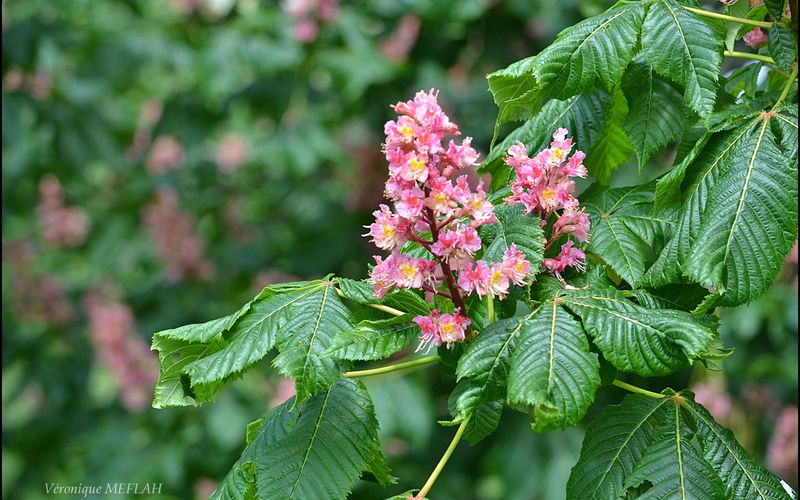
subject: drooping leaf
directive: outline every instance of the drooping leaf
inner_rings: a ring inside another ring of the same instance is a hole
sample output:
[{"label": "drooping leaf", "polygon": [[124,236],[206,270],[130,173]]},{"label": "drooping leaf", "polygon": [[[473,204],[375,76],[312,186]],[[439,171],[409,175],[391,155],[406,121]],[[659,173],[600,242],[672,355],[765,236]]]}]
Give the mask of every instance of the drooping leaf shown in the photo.
[{"label": "drooping leaf", "polygon": [[712,286],[721,291],[723,304],[731,306],[747,302],[763,294],[775,279],[797,235],[797,159],[785,156],[777,146],[768,120],[757,120],[736,130],[737,138],[720,157],[720,170],[709,192],[698,230],[685,264],[685,271],[690,278],[706,286]]},{"label": "drooping leaf", "polygon": [[591,236],[587,251],[602,259],[622,278],[631,285],[637,283],[655,257],[655,253],[674,222],[666,213],[653,215],[654,183],[646,185],[612,189],[593,189],[583,197],[583,202],[590,216]]},{"label": "drooping leaf", "polygon": [[265,419],[253,441],[245,450],[236,467],[249,463],[255,463],[255,481],[259,498],[312,499],[323,498],[344,499],[350,491],[361,473],[382,456],[377,438],[377,422],[371,400],[362,383],[348,379],[339,379],[333,386],[315,395],[293,410],[295,402],[290,400],[270,412]]},{"label": "drooping leaf", "polygon": [[682,8],[680,4],[673,0],[660,0],[649,7],[642,29],[642,50],[647,60],[656,72],[662,76],[676,82],[684,87],[684,99],[687,105],[704,118],[713,111],[715,102],[725,34],[722,22],[702,18]]},{"label": "drooping leaf", "polygon": [[459,382],[451,393],[448,399],[448,409],[454,418],[450,421],[443,421],[439,423],[448,426],[460,425],[468,416],[470,419],[464,431],[463,437],[473,446],[494,432],[498,426],[502,414],[503,404],[502,400],[479,402],[480,389],[469,380],[465,379]]},{"label": "drooping leaf", "polygon": [[655,152],[679,136],[688,123],[688,114],[680,92],[672,84],[658,76],[644,58],[637,57],[629,66],[622,81],[622,86],[628,101],[629,109],[624,124],[624,129],[637,155],[640,172]]},{"label": "drooping leaf", "polygon": [[618,86],[614,93],[613,104],[609,117],[595,145],[587,154],[585,161],[589,173],[595,176],[600,183],[607,184],[610,178],[611,173],[628,159],[633,151],[633,147],[623,127],[623,123],[628,113],[628,106],[625,96]]},{"label": "drooping leaf", "polygon": [[623,293],[615,289],[578,291],[564,295],[561,300],[565,306],[580,316],[584,326],[606,359],[621,371],[636,373],[643,376],[654,376],[667,375],[686,365],[693,359],[702,359],[715,338],[715,334],[708,323],[686,312],[669,309],[649,309],[636,304],[625,297]]},{"label": "drooping leaf", "polygon": [[298,402],[302,402],[310,396],[321,390],[328,388],[334,383],[346,366],[341,361],[323,355],[331,348],[334,338],[340,333],[350,331],[354,328],[350,318],[350,312],[337,295],[332,284],[327,282],[308,293],[304,293],[293,302],[291,315],[282,326],[277,345],[279,353],[273,360],[272,364],[283,374],[293,379]]},{"label": "drooping leaf", "polygon": [[640,395],[627,395],[620,405],[606,406],[597,418],[588,426],[578,461],[572,469],[567,485],[567,499],[572,500],[604,500],[612,498],[619,498],[624,491],[625,480],[643,454],[649,443],[658,424],[659,413],[669,406],[669,398],[655,399]]},{"label": "drooping leaf", "polygon": [[791,68],[792,63],[797,59],[797,52],[796,39],[794,34],[782,25],[776,23],[769,29],[768,40],[768,46],[770,54],[778,67],[788,72]]},{"label": "drooping leaf", "polygon": [[502,260],[504,252],[514,244],[518,250],[524,253],[526,258],[531,265],[531,275],[536,273],[543,258],[543,244],[542,231],[538,217],[523,215],[521,205],[510,206],[498,205],[494,209],[497,220],[494,224],[483,226],[481,236],[484,244],[488,244],[483,256],[485,260],[492,262],[498,262]]},{"label": "drooping leaf", "polygon": [[786,3],[786,0],[765,0],[764,3],[768,12],[776,21],[780,21],[783,16]]},{"label": "drooping leaf", "polygon": [[536,56],[522,60],[504,69],[488,75],[489,87],[500,110],[497,120],[499,124],[528,117],[538,109],[542,100],[550,98],[565,99],[582,92],[601,87],[608,91],[615,88],[636,48],[644,14],[644,4],[620,2],[604,13],[585,20],[563,31],[552,44]]},{"label": "drooping leaf", "polygon": [[748,454],[736,440],[731,431],[718,424],[703,406],[693,401],[685,400],[684,406],[688,411],[695,424],[706,459],[719,474],[723,482],[725,490],[725,498],[748,498],[765,500],[770,499],[786,499],[787,495],[778,478],[761,465]]},{"label": "drooping leaf", "polygon": [[650,443],[625,481],[625,488],[633,488],[646,482],[650,485],[639,498],[648,499],[676,499],[721,500],[726,499],[721,479],[711,465],[704,457],[698,446],[692,441],[693,433],[689,425],[688,417],[677,399],[668,398],[669,402],[664,405],[660,426],[653,436]]},{"label": "drooping leaf", "polygon": [[597,355],[589,352],[589,343],[580,324],[558,304],[558,300],[552,300],[550,304],[544,304],[535,315],[523,321],[509,364],[507,398],[511,405],[521,404],[533,406],[533,429],[539,432],[574,425],[580,421],[593,401],[596,389],[600,386],[599,365]]},{"label": "drooping leaf", "polygon": [[404,348],[416,338],[419,332],[417,325],[412,322],[413,316],[408,315],[379,320],[365,320],[360,322],[351,330],[339,333],[333,340],[325,356],[330,356],[337,359],[356,360],[374,360],[385,359]]}]

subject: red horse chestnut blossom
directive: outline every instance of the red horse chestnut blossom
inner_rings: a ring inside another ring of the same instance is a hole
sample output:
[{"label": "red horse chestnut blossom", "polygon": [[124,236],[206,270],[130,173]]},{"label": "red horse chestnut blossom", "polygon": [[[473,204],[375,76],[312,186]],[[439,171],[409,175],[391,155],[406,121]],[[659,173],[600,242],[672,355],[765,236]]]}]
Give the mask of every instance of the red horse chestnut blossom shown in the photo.
[{"label": "red horse chestnut blossom", "polygon": [[[587,242],[590,223],[587,215],[579,206],[579,202],[574,195],[575,185],[572,177],[587,177],[587,170],[583,163],[586,155],[581,151],[576,151],[570,156],[573,146],[572,138],[567,138],[568,131],[561,127],[553,134],[550,146],[530,158],[524,145],[518,141],[509,148],[505,162],[514,169],[516,175],[510,185],[513,194],[503,200],[509,205],[522,204],[525,213],[535,213],[540,216],[543,229],[551,218],[556,218],[549,238],[546,238],[545,250],[565,236],[573,236],[580,242]],[[561,275],[569,266],[583,271],[586,256],[582,250],[574,246],[574,242],[569,240],[562,244],[560,253],[554,258],[545,258],[543,262],[545,269],[554,273],[559,280],[564,281]]]},{"label": "red horse chestnut blossom", "polygon": [[[397,103],[393,108],[401,116],[385,125],[386,140],[383,151],[389,164],[389,176],[385,188],[385,196],[393,202],[394,210],[383,204],[374,212],[375,222],[368,227],[372,240],[379,248],[393,252],[387,257],[374,256],[376,262],[370,277],[376,296],[382,297],[395,288],[420,289],[449,298],[456,305],[453,314],[440,314],[437,309],[428,316],[418,316],[413,320],[423,332],[419,349],[464,341],[470,322],[465,315],[463,296],[475,293],[480,296],[505,297],[511,283],[522,285],[532,269],[522,253],[513,246],[506,251],[502,262],[491,263],[473,258],[483,247],[477,228],[496,222],[493,206],[487,199],[482,184],[472,190],[467,181],[467,175],[452,179],[457,170],[474,166],[479,156],[468,136],[459,144],[453,140],[443,143],[448,137],[460,135],[459,129],[440,108],[435,91],[417,93],[413,101]],[[408,242],[413,242],[428,250],[434,259],[414,257],[399,250]]]}]

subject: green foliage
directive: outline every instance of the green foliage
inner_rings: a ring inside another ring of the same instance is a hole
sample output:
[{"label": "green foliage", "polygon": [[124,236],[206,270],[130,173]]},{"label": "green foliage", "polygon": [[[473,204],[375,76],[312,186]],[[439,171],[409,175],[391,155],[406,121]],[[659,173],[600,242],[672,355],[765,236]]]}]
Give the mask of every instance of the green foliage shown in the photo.
[{"label": "green foliage", "polygon": [[567,498],[617,498],[636,491],[638,498],[788,498],[777,478],[747,456],[728,431],[715,422],[704,408],[692,400],[690,392],[655,398],[638,395],[627,395],[620,405],[606,407],[588,429],[579,460],[572,472],[567,489]]},{"label": "green foliage", "polygon": [[786,28],[778,24],[773,24],[769,30],[768,39],[768,45],[769,51],[776,63],[776,65],[785,71],[790,71],[792,64],[797,58],[796,36]]},{"label": "green foliage", "polygon": [[377,438],[378,424],[371,399],[362,383],[341,378],[330,388],[320,392],[299,406],[291,400],[274,409],[264,417],[257,432],[232,470],[211,498],[248,498],[254,496],[261,498],[346,498],[361,473],[368,470],[374,473],[383,471],[375,476],[384,484],[391,482]]},{"label": "green foliage", "polygon": [[403,349],[419,335],[419,328],[411,321],[413,317],[407,314],[402,316],[388,319],[372,320],[364,320],[360,322],[351,330],[342,332],[333,339],[332,344],[325,355],[338,359],[355,360],[375,360],[384,359]]},{"label": "green foliage", "polygon": [[537,271],[543,257],[543,249],[542,232],[538,217],[526,216],[522,211],[520,206],[509,207],[502,205],[495,208],[496,223],[485,227],[486,228],[482,233],[482,240],[489,243],[483,254],[485,260],[492,262],[498,262],[502,260],[504,252],[514,244],[519,251],[524,253],[531,266],[533,274]]},{"label": "green foliage", "polygon": [[618,86],[614,94],[612,107],[607,121],[594,147],[589,151],[585,162],[588,169],[597,179],[601,184],[608,184],[612,172],[628,159],[634,149],[623,127],[623,123],[629,112],[626,97]]},{"label": "green foliage", "polygon": [[682,8],[680,4],[672,0],[661,0],[650,6],[642,28],[642,50],[647,60],[657,73],[676,82],[684,87],[684,99],[687,105],[703,117],[707,117],[713,110],[716,99],[719,71],[722,60],[723,34],[721,23],[717,21],[704,19]]}]

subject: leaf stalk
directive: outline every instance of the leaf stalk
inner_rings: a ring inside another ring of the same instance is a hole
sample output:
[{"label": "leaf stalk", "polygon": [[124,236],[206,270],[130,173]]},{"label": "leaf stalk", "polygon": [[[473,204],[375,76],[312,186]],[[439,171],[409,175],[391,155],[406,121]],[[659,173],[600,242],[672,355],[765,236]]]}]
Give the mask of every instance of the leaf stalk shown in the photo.
[{"label": "leaf stalk", "polygon": [[394,364],[372,369],[345,372],[343,376],[350,378],[356,378],[382,374],[414,367],[438,362],[440,358],[437,354],[432,356],[424,357],[401,363]]},{"label": "leaf stalk", "polygon": [[425,498],[442,471],[444,467],[460,441],[472,416],[470,415],[461,422],[453,439],[444,454],[426,482],[415,498],[421,499]]},{"label": "leaf stalk", "polygon": [[727,51],[727,50],[723,53],[725,57],[729,57],[747,59],[756,60],[771,64],[776,64],[773,58],[764,55],[751,53],[735,51]]},{"label": "leaf stalk", "polygon": [[662,394],[657,393],[641,388],[637,387],[622,381],[616,379],[613,381],[613,385],[629,391],[633,393],[644,395],[648,397],[656,399],[660,399],[666,397]]},{"label": "leaf stalk", "polygon": [[765,28],[769,28],[773,25],[770,22],[753,20],[727,15],[686,6],[683,6],[683,8],[700,16],[715,19],[760,27]]}]

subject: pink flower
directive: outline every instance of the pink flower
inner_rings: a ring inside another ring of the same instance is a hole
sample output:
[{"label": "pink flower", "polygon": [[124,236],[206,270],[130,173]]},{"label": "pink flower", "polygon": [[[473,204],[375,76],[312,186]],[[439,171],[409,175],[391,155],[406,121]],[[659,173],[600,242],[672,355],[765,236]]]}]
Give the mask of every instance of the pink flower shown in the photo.
[{"label": "pink flower", "polygon": [[475,228],[469,226],[459,227],[458,233],[459,241],[459,248],[465,252],[471,255],[480,250],[482,246],[482,242]]},{"label": "pink flower", "polygon": [[439,310],[436,309],[431,312],[429,316],[418,316],[413,319],[413,322],[417,324],[421,331],[420,343],[415,351],[416,352],[420,351],[426,344],[428,346],[425,353],[428,353],[432,347],[438,347],[442,342],[435,320],[438,318]]},{"label": "pink flower", "polygon": [[371,271],[370,276],[370,281],[373,285],[373,289],[375,294],[378,298],[382,298],[389,292],[395,288],[395,282],[393,278],[394,271],[397,259],[397,254],[393,253],[384,260],[379,256],[374,256],[376,264]]},{"label": "pink flower", "polygon": [[446,260],[455,252],[459,249],[461,240],[460,235],[457,231],[446,231],[439,233],[438,240],[433,244],[431,249],[434,254]]},{"label": "pink flower", "polygon": [[516,248],[516,244],[512,244],[505,252],[501,264],[502,273],[513,283],[517,285],[521,285],[530,273],[531,269],[530,263],[526,259],[524,254]]},{"label": "pink flower", "polygon": [[368,235],[372,236],[372,240],[378,248],[386,250],[391,250],[404,244],[407,239],[408,228],[408,224],[397,215],[392,213],[387,205],[381,204],[379,210],[373,212],[376,222],[367,227],[370,229]]},{"label": "pink flower", "polygon": [[560,278],[560,273],[564,271],[567,267],[574,267],[582,271],[585,269],[585,254],[581,249],[573,247],[574,243],[571,240],[562,245],[559,255],[555,259],[549,258],[544,259],[543,263],[545,268],[554,273]]},{"label": "pink flower", "polygon": [[417,188],[412,188],[400,191],[399,200],[395,205],[398,214],[402,217],[408,219],[414,219],[420,216],[424,207],[424,195],[423,191]]},{"label": "pink flower", "polygon": [[756,27],[744,35],[743,39],[747,45],[753,48],[758,48],[766,44],[768,40],[768,35],[762,31],[760,27]]},{"label": "pink flower", "polygon": [[500,263],[493,263],[489,269],[488,278],[485,284],[486,289],[491,296],[503,299],[507,293],[510,285],[509,278],[504,271],[504,266]]},{"label": "pink flower", "polygon": [[443,342],[447,344],[448,350],[452,343],[465,341],[466,328],[472,323],[468,318],[462,315],[460,308],[456,308],[453,314],[446,314],[440,315],[438,309],[434,310],[427,316],[417,316],[413,320],[420,328],[421,331],[420,342],[415,352],[418,352],[427,346],[426,353],[430,352],[431,348],[440,346]]},{"label": "pink flower", "polygon": [[585,153],[581,151],[576,151],[569,159],[567,165],[563,167],[563,173],[568,176],[585,178],[589,174],[586,168],[582,163],[585,158]]},{"label": "pink flower", "polygon": [[405,254],[399,254],[396,261],[392,274],[392,278],[397,286],[401,288],[421,288],[423,284],[429,280],[435,267],[435,262],[420,258],[412,258]]},{"label": "pink flower", "polygon": [[478,157],[477,151],[471,147],[472,137],[465,137],[461,145],[457,145],[454,141],[450,140],[446,154],[446,162],[448,163],[457,169],[470,167],[476,164]]},{"label": "pink flower", "polygon": [[570,234],[576,237],[581,242],[587,241],[590,224],[587,214],[581,209],[578,210],[572,209],[565,210],[554,224],[553,229],[553,239],[557,239],[560,235]]},{"label": "pink flower", "polygon": [[471,294],[473,291],[477,293],[479,297],[483,297],[489,293],[487,285],[490,277],[490,271],[483,260],[479,260],[473,264],[466,263],[462,267],[459,273],[458,282],[458,286],[462,288],[467,294]]}]

